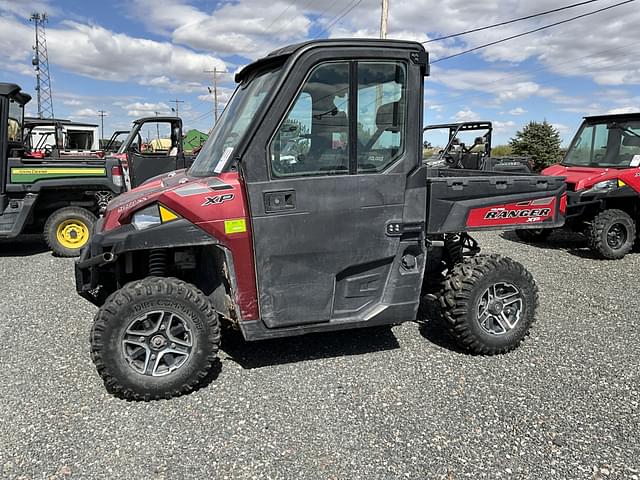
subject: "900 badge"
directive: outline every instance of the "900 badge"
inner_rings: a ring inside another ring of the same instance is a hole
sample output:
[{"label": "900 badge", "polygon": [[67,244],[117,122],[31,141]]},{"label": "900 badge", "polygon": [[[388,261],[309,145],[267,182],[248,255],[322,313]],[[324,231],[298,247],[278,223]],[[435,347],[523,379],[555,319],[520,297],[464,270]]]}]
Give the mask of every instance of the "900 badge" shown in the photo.
[{"label": "900 badge", "polygon": [[234,194],[230,193],[226,193],[228,194],[217,195],[212,197],[205,197],[205,202],[200,206],[208,206],[221,204],[227,201],[234,199]]}]

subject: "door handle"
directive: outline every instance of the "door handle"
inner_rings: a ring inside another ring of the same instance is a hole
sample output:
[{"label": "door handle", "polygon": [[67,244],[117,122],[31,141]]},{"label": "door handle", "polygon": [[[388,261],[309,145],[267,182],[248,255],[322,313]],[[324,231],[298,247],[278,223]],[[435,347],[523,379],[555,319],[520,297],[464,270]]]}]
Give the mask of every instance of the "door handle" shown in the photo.
[{"label": "door handle", "polygon": [[264,192],[264,198],[265,212],[269,213],[295,209],[295,190],[288,190],[286,191]]}]

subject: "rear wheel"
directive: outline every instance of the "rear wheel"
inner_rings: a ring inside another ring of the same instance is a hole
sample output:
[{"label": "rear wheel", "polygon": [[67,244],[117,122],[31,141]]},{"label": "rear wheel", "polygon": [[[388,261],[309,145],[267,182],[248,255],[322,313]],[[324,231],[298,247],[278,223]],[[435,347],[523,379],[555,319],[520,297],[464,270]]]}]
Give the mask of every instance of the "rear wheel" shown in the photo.
[{"label": "rear wheel", "polygon": [[174,278],[149,277],[143,280],[129,283],[109,297],[96,315],[91,335],[91,349],[93,361],[108,390],[115,395],[125,399],[147,401],[178,396],[194,390],[211,371],[215,361],[220,341],[220,332],[218,316],[203,293],[194,286]]},{"label": "rear wheel", "polygon": [[529,242],[533,243],[537,242],[541,242],[545,240],[549,237],[553,230],[554,229],[543,228],[538,229],[524,229],[514,230],[519,239],[525,242]]},{"label": "rear wheel", "polygon": [[620,259],[630,252],[636,239],[636,226],[632,217],[622,210],[610,209],[599,213],[587,227],[586,234],[589,243],[589,247],[600,257],[604,259]]},{"label": "rear wheel", "polygon": [[96,219],[95,215],[88,210],[78,207],[66,207],[58,210],[51,214],[47,220],[44,227],[44,233],[45,239],[50,249],[57,255],[63,257],[72,257],[79,256],[81,249],[89,242]]},{"label": "rear wheel", "polygon": [[451,334],[461,346],[472,353],[490,355],[505,353],[516,348],[527,335],[534,320],[538,301],[538,292],[537,287],[530,273],[520,264],[508,258],[497,255],[480,255],[463,260],[461,264],[455,266],[448,274],[440,298],[440,302],[445,320]]}]

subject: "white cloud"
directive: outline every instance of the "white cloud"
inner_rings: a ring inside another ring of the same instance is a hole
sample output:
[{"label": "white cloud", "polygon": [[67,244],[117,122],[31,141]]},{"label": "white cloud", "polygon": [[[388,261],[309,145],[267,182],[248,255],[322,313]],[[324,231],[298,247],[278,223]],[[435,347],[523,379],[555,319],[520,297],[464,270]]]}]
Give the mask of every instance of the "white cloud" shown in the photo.
[{"label": "white cloud", "polygon": [[492,124],[495,132],[498,133],[506,133],[513,132],[516,130],[516,126],[515,122],[511,121],[493,121]]},{"label": "white cloud", "polygon": [[73,117],[97,117],[101,114],[95,109],[89,108],[84,108],[75,111],[70,115]]},{"label": "white cloud", "polygon": [[493,70],[474,70],[444,69],[440,67],[433,67],[431,80],[442,84],[454,90],[467,92],[471,91],[482,92],[492,95],[487,96],[493,103],[498,104],[510,101],[522,100],[533,96],[550,97],[558,93],[558,89],[543,86],[535,82],[526,74],[509,71]]},{"label": "white cloud", "polygon": [[626,107],[619,107],[611,109],[606,112],[609,114],[619,114],[632,113],[636,113],[640,112],[640,107],[636,106],[628,106]]},{"label": "white cloud", "polygon": [[[60,28],[47,28],[48,51],[50,63],[71,72],[100,80],[123,81],[134,81],[143,85],[169,86],[178,83],[194,89],[197,82],[209,81],[208,75],[202,70],[215,66],[222,70],[226,68],[225,62],[211,55],[197,53],[183,47],[175,46],[168,42],[160,42],[114,32],[96,25],[89,25],[65,20]],[[0,17],[0,59],[3,55],[13,61],[21,61],[26,64],[31,55],[32,29],[28,24],[9,17]]]},{"label": "white cloud", "polygon": [[137,102],[124,106],[124,109],[127,110],[127,115],[131,117],[138,117],[153,116],[157,113],[163,115],[171,113],[171,108],[168,104],[161,102],[156,103],[146,102]]},{"label": "white cloud", "polygon": [[453,117],[454,120],[458,122],[474,121],[479,120],[479,115],[475,112],[474,112],[469,109],[465,109],[457,112]]},{"label": "white cloud", "polygon": [[558,130],[561,134],[564,133],[568,132],[570,129],[568,126],[560,123],[552,123],[552,126]]},{"label": "white cloud", "polygon": [[513,109],[512,109],[508,112],[510,115],[517,116],[524,115],[522,114],[527,113],[527,110],[521,107],[517,107]]}]

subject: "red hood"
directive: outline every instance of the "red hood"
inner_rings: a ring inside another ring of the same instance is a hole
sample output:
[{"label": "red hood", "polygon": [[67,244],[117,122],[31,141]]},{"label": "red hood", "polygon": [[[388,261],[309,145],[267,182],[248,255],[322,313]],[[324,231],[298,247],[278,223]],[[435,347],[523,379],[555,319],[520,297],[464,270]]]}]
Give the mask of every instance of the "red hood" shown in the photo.
[{"label": "red hood", "polygon": [[557,164],[547,168],[542,171],[542,175],[549,176],[561,176],[566,177],[566,181],[570,190],[578,191],[590,188],[596,183],[607,180],[618,178],[620,171],[616,169],[602,168],[565,166]]},{"label": "red hood", "polygon": [[142,206],[152,203],[165,193],[178,187],[200,179],[193,178],[188,176],[185,170],[180,170],[161,175],[153,178],[136,188],[128,192],[123,193],[110,202],[104,214],[105,219],[103,229],[108,230],[115,228],[121,224],[121,220],[126,218],[134,211],[139,210]]}]

